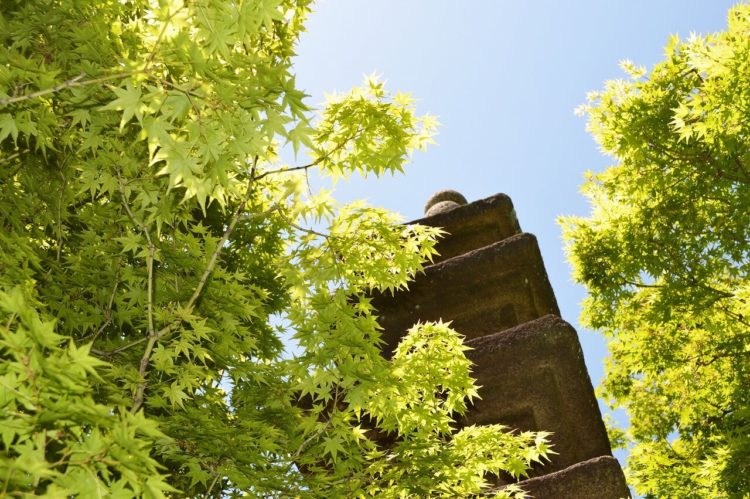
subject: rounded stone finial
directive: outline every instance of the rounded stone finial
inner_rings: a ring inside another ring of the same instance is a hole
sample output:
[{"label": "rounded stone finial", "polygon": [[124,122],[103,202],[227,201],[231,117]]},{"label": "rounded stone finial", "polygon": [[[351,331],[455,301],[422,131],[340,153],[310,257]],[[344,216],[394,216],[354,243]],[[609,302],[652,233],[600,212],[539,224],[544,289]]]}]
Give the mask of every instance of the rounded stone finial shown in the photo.
[{"label": "rounded stone finial", "polygon": [[458,192],[454,190],[442,190],[432,195],[425,204],[424,212],[426,216],[430,216],[445,212],[455,208],[459,206],[467,204],[466,198]]}]

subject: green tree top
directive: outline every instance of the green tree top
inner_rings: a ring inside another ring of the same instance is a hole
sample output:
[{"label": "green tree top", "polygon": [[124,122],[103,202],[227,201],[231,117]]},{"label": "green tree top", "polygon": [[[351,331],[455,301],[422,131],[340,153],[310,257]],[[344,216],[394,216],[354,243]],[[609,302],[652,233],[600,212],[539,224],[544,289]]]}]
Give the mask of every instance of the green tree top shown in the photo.
[{"label": "green tree top", "polygon": [[[266,496],[395,497],[482,494],[485,473],[508,472],[518,477],[548,452],[543,433],[509,434],[497,425],[456,431],[453,418],[476,393],[459,337],[444,324],[421,324],[412,329],[392,361],[380,356],[378,326],[368,296],[374,290],[402,290],[434,253],[435,229],[400,225],[396,215],[358,203],[340,207],[327,192],[309,192],[305,176],[312,167],[336,176],[399,173],[413,152],[429,145],[437,124],[433,117],[417,115],[409,96],[389,93],[375,77],[347,94],[332,97],[316,119],[296,85],[290,61],[310,7],[307,0],[110,0],[4,0],[0,6],[0,393],[0,480],[3,494],[63,496]],[[285,165],[277,157],[285,145],[310,153],[309,164]],[[298,357],[284,359],[281,333],[292,334],[302,349]],[[383,444],[383,432],[397,443]]]},{"label": "green tree top", "polygon": [[628,462],[628,477],[636,491],[649,497],[746,497],[750,490],[750,307],[750,76],[750,6],[743,4],[730,10],[728,30],[708,36],[691,36],[686,42],[672,36],[665,50],[665,59],[649,73],[627,61],[622,65],[629,78],[607,82],[604,91],[592,93],[582,111],[589,116],[589,130],[605,152],[617,162],[602,173],[590,174],[582,190],[593,206],[588,218],[565,217],[562,222],[575,278],[589,289],[583,315],[584,324],[602,331],[609,339],[610,355],[601,394],[615,406],[627,409],[631,422],[626,439],[633,444]]}]

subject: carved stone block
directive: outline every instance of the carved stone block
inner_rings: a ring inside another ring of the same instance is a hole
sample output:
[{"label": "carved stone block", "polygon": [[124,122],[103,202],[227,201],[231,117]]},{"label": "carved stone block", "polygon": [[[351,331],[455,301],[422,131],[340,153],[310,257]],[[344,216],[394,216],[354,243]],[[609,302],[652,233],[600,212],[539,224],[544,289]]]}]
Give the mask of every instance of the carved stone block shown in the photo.
[{"label": "carved stone block", "polygon": [[619,499],[631,497],[623,473],[617,460],[610,456],[602,456],[579,463],[557,472],[523,481],[518,484],[534,499],[559,499],[564,498],[587,499]]},{"label": "carved stone block", "polygon": [[418,224],[443,228],[447,233],[438,243],[437,248],[440,254],[434,261],[436,263],[507,238],[521,232],[520,226],[516,217],[512,202],[506,194],[498,194],[493,196],[454,208],[438,214],[409,222],[409,224]]},{"label": "carved stone block", "polygon": [[544,430],[554,432],[550,439],[557,454],[551,456],[551,462],[538,468],[537,473],[544,474],[560,470],[579,462],[605,455],[611,455],[610,445],[584,361],[576,331],[566,322],[553,314],[504,331],[465,342],[473,349],[467,352],[467,357],[474,363],[473,374],[478,383],[480,399],[476,400],[460,424],[464,425],[503,424],[522,431]]},{"label": "carved stone block", "polygon": [[424,274],[418,276],[407,291],[391,295],[374,293],[373,303],[379,314],[379,320],[384,329],[383,335],[386,345],[383,350],[388,356],[409,328],[419,321],[452,321],[452,327],[470,339],[500,331],[547,314],[559,314],[559,310],[545,270],[536,239],[533,235],[524,233],[427,267]]}]

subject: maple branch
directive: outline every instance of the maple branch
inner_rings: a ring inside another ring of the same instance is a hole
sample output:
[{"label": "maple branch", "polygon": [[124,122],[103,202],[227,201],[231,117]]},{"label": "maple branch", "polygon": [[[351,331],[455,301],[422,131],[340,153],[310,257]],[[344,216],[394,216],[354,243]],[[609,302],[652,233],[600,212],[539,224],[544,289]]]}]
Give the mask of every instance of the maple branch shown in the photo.
[{"label": "maple branch", "polygon": [[105,321],[97,330],[93,335],[92,340],[92,344],[104,330],[112,321],[112,310],[114,302],[115,297],[119,286],[120,280],[120,268],[121,261],[118,262],[117,270],[115,274],[115,282],[111,293],[109,299],[106,311],[105,312]]},{"label": "maple branch", "polygon": [[[332,418],[330,412],[323,426],[324,427],[311,430],[310,434],[297,448],[296,452],[291,457],[291,461],[294,462],[300,457],[302,453],[308,446],[314,440],[319,437],[327,431],[331,424]],[[334,384],[334,396],[331,405],[331,413],[338,409],[339,398],[338,384]],[[314,408],[314,403],[313,403],[310,409]]]},{"label": "maple branch", "polygon": [[[143,337],[132,342],[117,348],[113,350],[107,351],[94,348],[92,347],[90,351],[96,355],[103,357],[111,357],[129,349],[142,343],[146,341],[149,337]],[[157,336],[159,336],[159,332],[157,332]]]},{"label": "maple branch", "polygon": [[[140,344],[148,340],[148,337],[142,337],[132,342],[109,351],[106,351],[92,348],[91,351],[95,354],[104,357],[111,357]],[[174,328],[178,326],[183,322],[183,318],[177,318],[163,327],[156,332],[156,340],[158,341],[165,337],[174,331]],[[239,219],[256,218],[266,216],[280,209],[280,206],[276,205],[265,211],[251,217],[245,216],[240,216]],[[195,291],[191,297],[193,306],[200,293],[196,294]],[[224,245],[220,245],[217,249],[222,248]],[[208,276],[204,271],[204,275]]]},{"label": "maple branch", "polygon": [[118,172],[119,189],[123,199],[123,206],[130,220],[140,228],[146,238],[148,245],[147,268],[148,277],[147,288],[147,304],[148,326],[149,337],[155,336],[153,317],[153,267],[155,248],[154,244],[147,227],[135,218],[127,201],[121,177]]},{"label": "maple branch", "polygon": [[625,279],[626,280],[622,280],[622,283],[628,285],[635,286],[633,287],[648,289],[650,288],[657,289],[666,287],[664,285],[656,284],[649,284],[641,283]]},{"label": "maple branch", "polygon": [[145,388],[145,376],[151,353],[155,344],[157,337],[154,326],[153,301],[153,287],[154,259],[155,247],[147,227],[142,223],[136,219],[128,203],[122,180],[118,172],[117,176],[119,189],[123,200],[123,206],[130,220],[141,229],[148,243],[147,268],[147,301],[148,343],[141,359],[138,372],[140,380],[133,397],[133,405],[131,409],[131,413],[135,413],[142,405]]},{"label": "maple branch", "polygon": [[[140,362],[139,369],[140,380],[133,398],[133,405],[130,413],[134,413],[142,406],[145,390],[145,378],[151,354],[156,342],[171,332],[173,328],[180,324],[184,320],[180,317],[156,332],[153,325],[152,303],[153,265],[153,244],[146,230],[146,236],[149,243],[149,294],[148,299],[149,321],[149,329],[148,342]],[[256,156],[249,176],[245,195],[235,210],[229,224],[211,256],[207,265],[199,280],[198,284],[187,303],[185,307],[187,314],[191,313],[207,282],[217,262],[220,255],[241,217],[243,211],[252,194],[254,177],[258,160]],[[128,214],[133,218],[129,208],[125,203]]]},{"label": "maple branch", "polygon": [[259,180],[267,176],[272,174],[285,173],[302,170],[306,171],[315,166],[316,166],[325,160],[329,158],[334,154],[345,147],[350,141],[356,139],[361,133],[360,129],[350,137],[343,141],[324,155],[319,157],[315,160],[305,165],[283,168],[278,168],[280,169],[266,171],[256,177],[255,180]]},{"label": "maple branch", "polygon": [[63,165],[60,165],[61,173],[63,179],[58,198],[57,215],[57,237],[56,260],[59,263],[61,256],[63,244],[62,215],[62,204],[64,199],[65,189],[67,186],[67,177],[62,173],[64,164],[67,159],[67,155],[66,158],[63,162]]},{"label": "maple branch", "polygon": [[82,73],[77,76],[63,82],[55,86],[45,89],[14,97],[9,97],[4,99],[0,99],[0,108],[15,103],[33,99],[39,97],[59,92],[63,90],[73,88],[91,85],[101,83],[107,81],[121,79],[143,72],[137,70],[96,78],[89,80],[83,80],[87,73]]},{"label": "maple branch", "polygon": [[732,158],[734,162],[737,167],[742,173],[744,176],[746,180],[750,180],[750,174],[745,166],[745,165],[741,160],[735,152],[733,155],[732,153]]},{"label": "maple branch", "polygon": [[[733,319],[747,327],[750,327],[750,323],[747,321],[743,315],[730,310],[728,307],[723,306],[718,308],[732,319]],[[750,353],[749,351],[744,353]]]},{"label": "maple branch", "polygon": [[217,472],[218,471],[211,469],[212,473],[214,474],[214,478],[207,490],[206,493],[206,497],[210,497],[211,493],[219,478],[220,478],[221,474]]},{"label": "maple branch", "polygon": [[303,232],[321,237],[327,240],[329,240],[335,236],[320,232],[310,228],[303,227],[285,218],[285,220],[291,227]]},{"label": "maple branch", "polygon": [[[221,253],[240,218],[253,191],[252,186],[255,179],[254,174],[257,163],[257,156],[256,156],[248,182],[245,196],[237,207],[219,243],[211,256],[208,264],[201,277],[197,286],[187,304],[185,308],[190,312],[198,299]],[[274,210],[279,208],[275,207]]]},{"label": "maple branch", "polygon": [[0,99],[0,108],[10,104],[27,100],[58,92],[65,89],[80,86],[80,81],[86,76],[85,72],[81,74],[52,87],[19,96]]},{"label": "maple branch", "polygon": [[265,171],[256,177],[255,176],[255,180],[259,180],[267,176],[272,174],[285,173],[302,170],[307,170],[315,166],[324,160],[327,156],[322,156],[317,159],[309,164],[298,166]]},{"label": "maple branch", "polygon": [[20,150],[1,159],[0,160],[0,165],[11,162],[13,160],[19,157],[23,154],[30,151],[27,149],[22,149],[24,150]]},{"label": "maple branch", "polygon": [[157,53],[159,49],[167,29],[171,22],[174,17],[179,13],[187,7],[184,3],[182,6],[177,9],[173,12],[168,12],[167,16],[163,23],[162,27],[152,48],[148,56],[145,66],[147,70],[153,63],[156,58]]},{"label": "maple branch", "polygon": [[708,360],[701,360],[699,355],[688,358],[687,361],[695,362],[695,367],[697,368],[692,371],[696,372],[698,367],[707,367],[717,361],[721,359],[731,358],[735,358],[750,355],[750,352],[744,351],[737,351],[733,352],[718,352],[708,357]]}]

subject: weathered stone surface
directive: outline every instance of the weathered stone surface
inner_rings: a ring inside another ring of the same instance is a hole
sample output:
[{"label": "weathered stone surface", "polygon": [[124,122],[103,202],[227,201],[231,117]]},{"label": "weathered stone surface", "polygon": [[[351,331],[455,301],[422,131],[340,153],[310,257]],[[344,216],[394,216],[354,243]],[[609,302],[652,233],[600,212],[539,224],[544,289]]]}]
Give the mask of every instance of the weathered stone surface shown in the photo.
[{"label": "weathered stone surface", "polygon": [[453,201],[441,201],[431,206],[425,213],[426,216],[431,216],[446,212],[461,206],[457,203]]},{"label": "weathered stone surface", "polygon": [[384,328],[383,337],[386,343],[384,352],[389,355],[409,328],[419,321],[452,321],[452,327],[469,338],[494,333],[547,314],[559,314],[559,310],[545,271],[535,236],[528,234],[519,234],[507,239],[427,267],[424,274],[418,276],[407,292],[399,292],[394,295],[374,294],[373,303],[379,314],[379,321]]},{"label": "weathered stone surface", "polygon": [[[502,193],[464,206],[465,198],[455,191],[441,191],[427,202],[428,216],[410,223],[441,227],[449,233],[437,244],[442,256],[411,284],[409,290],[392,295],[372,294],[373,302],[384,330],[384,355],[389,356],[407,329],[419,321],[451,321],[454,328],[466,336],[480,397],[458,423],[458,427],[499,423],[521,431],[550,431],[554,454],[550,463],[535,467],[531,472],[532,478],[519,483],[534,498],[614,499],[630,497],[619,463],[613,458],[606,433],[575,330],[561,319],[535,237],[530,234],[522,234],[510,199]],[[371,421],[364,419],[362,424],[371,439],[384,448],[393,446],[395,435],[377,431]],[[496,479],[495,486],[499,488],[515,480],[509,475]],[[297,403],[307,410],[312,406],[308,396]]]},{"label": "weathered stone surface", "polygon": [[552,462],[538,468],[535,473],[544,474],[560,470],[582,461],[605,455],[611,455],[610,445],[584,361],[576,331],[566,322],[554,315],[549,315],[505,331],[471,340],[465,343],[473,349],[467,352],[467,357],[474,363],[473,374],[480,386],[478,399],[462,421],[461,425],[502,423],[518,430],[541,430],[554,432],[550,439],[557,454],[551,456]]},{"label": "weathered stone surface", "polygon": [[618,499],[631,497],[622,471],[616,459],[610,456],[602,456],[576,464],[557,472],[527,480],[519,483],[527,494],[536,499]]},{"label": "weathered stone surface", "polygon": [[[435,259],[435,263],[496,242],[521,232],[510,198],[502,193],[491,197],[453,208],[449,210],[410,222],[410,224],[419,224],[443,228],[447,233],[445,237],[439,241],[437,246],[440,256]],[[460,205],[461,203],[452,198],[436,198],[439,193],[432,197],[426,208],[426,212],[434,205],[443,201],[453,201]]]},{"label": "weathered stone surface", "polygon": [[446,190],[438,191],[429,198],[424,207],[424,213],[427,214],[437,204],[445,202],[452,202],[459,206],[462,205],[466,205],[468,202],[464,196],[456,190]]}]

